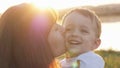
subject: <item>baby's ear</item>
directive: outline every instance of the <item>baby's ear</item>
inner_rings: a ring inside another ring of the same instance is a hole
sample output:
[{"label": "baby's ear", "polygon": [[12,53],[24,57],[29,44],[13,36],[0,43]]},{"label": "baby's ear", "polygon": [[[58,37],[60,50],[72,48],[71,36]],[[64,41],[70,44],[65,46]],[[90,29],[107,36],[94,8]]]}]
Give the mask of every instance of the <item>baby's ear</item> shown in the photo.
[{"label": "baby's ear", "polygon": [[101,39],[99,37],[97,40],[96,38],[94,49],[97,49],[100,45],[101,43]]}]

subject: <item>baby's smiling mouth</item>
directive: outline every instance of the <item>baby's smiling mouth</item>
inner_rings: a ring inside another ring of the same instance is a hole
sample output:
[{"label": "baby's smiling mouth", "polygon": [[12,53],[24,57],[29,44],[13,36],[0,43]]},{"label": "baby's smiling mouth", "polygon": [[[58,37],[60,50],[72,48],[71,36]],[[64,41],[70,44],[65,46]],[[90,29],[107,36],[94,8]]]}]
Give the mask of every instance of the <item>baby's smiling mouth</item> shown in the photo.
[{"label": "baby's smiling mouth", "polygon": [[73,45],[77,45],[81,44],[81,42],[77,40],[68,40],[68,43]]}]

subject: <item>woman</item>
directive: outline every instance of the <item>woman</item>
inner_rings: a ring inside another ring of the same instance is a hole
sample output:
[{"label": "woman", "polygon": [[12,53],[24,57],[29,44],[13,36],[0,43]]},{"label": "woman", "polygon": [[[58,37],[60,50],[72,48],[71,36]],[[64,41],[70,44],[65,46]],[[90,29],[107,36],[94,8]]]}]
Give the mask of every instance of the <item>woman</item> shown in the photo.
[{"label": "woman", "polygon": [[[64,43],[64,41],[59,31],[60,26],[59,26],[56,24],[57,16],[54,11],[55,10],[50,9],[42,10],[44,9],[39,9],[30,4],[21,4],[9,8],[5,11],[1,17],[0,22],[0,68],[58,68],[58,66],[55,61],[54,58],[65,52]],[[57,39],[56,37],[60,38],[62,39]],[[58,48],[60,49],[56,49],[56,47]],[[57,52],[58,54],[55,53]]]}]

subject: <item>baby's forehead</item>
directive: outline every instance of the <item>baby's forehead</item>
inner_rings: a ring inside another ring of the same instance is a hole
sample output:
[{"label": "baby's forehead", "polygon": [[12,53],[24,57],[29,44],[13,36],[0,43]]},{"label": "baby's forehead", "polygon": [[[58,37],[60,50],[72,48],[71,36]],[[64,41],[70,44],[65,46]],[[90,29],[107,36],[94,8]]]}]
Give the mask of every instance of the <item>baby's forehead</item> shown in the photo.
[{"label": "baby's forehead", "polygon": [[[80,13],[76,12],[74,12],[70,13],[67,17],[66,15],[66,18],[64,19],[63,26],[68,26],[66,27],[71,26],[77,25],[75,26],[81,27],[86,26],[84,27],[88,26],[92,25],[90,26],[94,27],[96,26],[94,22],[93,24],[93,21],[88,17]],[[96,29],[97,28],[95,28],[95,29]]]},{"label": "baby's forehead", "polygon": [[66,19],[68,16],[75,15],[73,16],[82,15],[83,16],[91,19],[92,18],[92,14],[91,16],[90,14],[86,12],[87,13],[84,12],[74,11],[66,15]]},{"label": "baby's forehead", "polygon": [[82,22],[80,21],[85,22],[91,22],[92,20],[88,17],[80,13],[77,12],[73,12],[69,14],[64,18],[63,23],[68,22],[77,22],[75,21]]},{"label": "baby's forehead", "polygon": [[[81,16],[85,17],[83,18],[88,20],[89,18],[90,23],[96,26],[97,22],[96,23],[97,18],[93,15],[92,16],[92,12],[91,14],[87,14],[74,11],[75,12],[72,12],[67,15],[66,14],[66,18],[65,16],[64,19],[63,23],[65,23],[65,21],[72,21],[74,18],[74,20],[78,18],[78,19],[82,19],[80,17]],[[79,16],[79,17],[77,17],[75,16]],[[71,18],[70,19],[70,17],[71,17]]]},{"label": "baby's forehead", "polygon": [[[67,22],[70,21],[72,21],[73,19],[76,20],[74,19],[78,18],[79,20],[80,16],[83,16],[85,18],[83,19],[88,18],[91,22],[91,24],[96,24],[94,20],[95,17],[93,12],[88,10],[81,9],[78,9],[71,11],[67,13],[66,14],[63,18],[63,24],[64,24],[66,20]],[[76,17],[76,16],[80,15],[79,17]]]}]

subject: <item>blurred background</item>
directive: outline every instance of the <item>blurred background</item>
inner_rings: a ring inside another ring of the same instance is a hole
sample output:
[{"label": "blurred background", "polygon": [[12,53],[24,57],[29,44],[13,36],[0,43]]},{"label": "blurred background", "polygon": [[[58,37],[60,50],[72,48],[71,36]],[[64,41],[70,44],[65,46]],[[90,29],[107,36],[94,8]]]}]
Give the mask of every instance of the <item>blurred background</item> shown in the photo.
[{"label": "blurred background", "polygon": [[[105,68],[120,68],[120,60],[119,62],[120,58],[120,0],[38,0],[40,1],[36,0],[0,0],[0,15],[2,15],[2,14],[8,7],[18,4],[25,2],[34,3],[36,6],[41,7],[51,7],[57,9],[59,12],[59,21],[61,21],[62,17],[65,13],[71,9],[75,8],[79,8],[81,7],[90,9],[94,11],[95,11],[95,12],[100,18],[102,22],[102,33],[101,38],[102,42],[100,46],[95,52],[99,54],[104,58],[105,62],[106,63]],[[65,56],[60,56],[60,58],[64,57]]]}]

